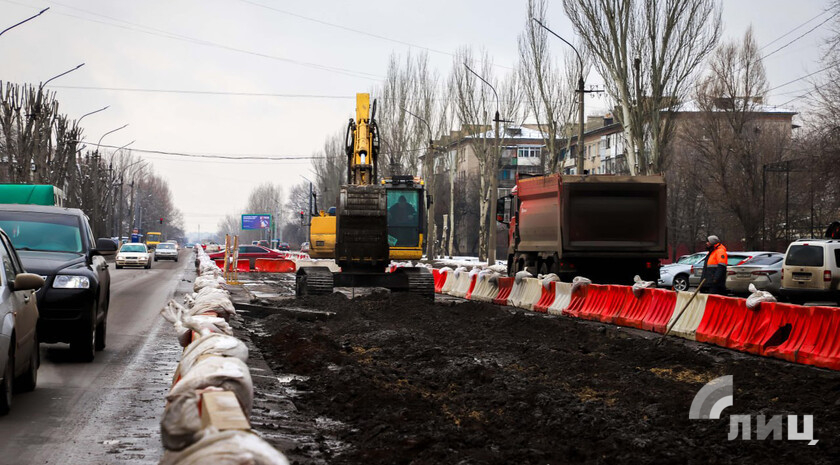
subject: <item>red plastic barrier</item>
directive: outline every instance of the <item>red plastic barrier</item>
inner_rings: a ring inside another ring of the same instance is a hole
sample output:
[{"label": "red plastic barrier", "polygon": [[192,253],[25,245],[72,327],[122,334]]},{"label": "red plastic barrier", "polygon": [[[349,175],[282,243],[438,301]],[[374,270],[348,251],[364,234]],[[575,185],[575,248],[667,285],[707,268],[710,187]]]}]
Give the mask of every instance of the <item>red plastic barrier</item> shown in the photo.
[{"label": "red plastic barrier", "polygon": [[470,299],[473,291],[476,285],[478,276],[479,275],[475,274],[471,277],[471,280],[468,292],[465,295],[465,299]]},{"label": "red plastic barrier", "polygon": [[250,268],[250,261],[247,259],[239,259],[237,262],[237,271],[240,272],[247,272],[251,271]]},{"label": "red plastic barrier", "polygon": [[432,269],[432,271],[434,283],[435,292],[437,293],[441,293],[441,289],[442,285],[440,283],[442,273],[437,269]]},{"label": "red plastic barrier", "polygon": [[809,325],[795,358],[795,362],[828,368],[840,371],[840,309],[828,307],[810,307],[811,312]]},{"label": "red plastic barrier", "polygon": [[216,259],[214,261],[216,265],[219,269],[224,270],[224,260],[222,259]]},{"label": "red plastic barrier", "polygon": [[294,261],[286,259],[280,259],[260,258],[255,260],[255,270],[259,272],[280,273],[290,273],[296,271],[296,266]]},{"label": "red plastic barrier", "polygon": [[619,306],[618,311],[604,321],[613,323],[618,325],[632,327],[660,333],[664,332],[674,311],[677,295],[674,291],[659,289],[643,289],[638,299],[632,293],[632,287],[630,293],[624,301],[624,305]]},{"label": "red plastic barrier", "polygon": [[[820,312],[827,307],[808,307],[779,303],[761,303],[761,309],[766,308],[779,315],[781,319],[775,328],[771,327],[761,348],[761,354],[790,361],[795,361],[802,346],[807,343],[811,346],[809,339],[811,324],[818,325],[822,319]],[[783,328],[788,324],[790,328]],[[774,337],[777,332],[780,333]],[[786,339],[782,338],[787,335]]]},{"label": "red plastic barrier", "polygon": [[625,303],[613,317],[609,322],[617,325],[631,327],[641,329],[643,324],[644,319],[658,295],[653,291],[656,289],[642,289],[641,294],[639,298],[628,299]]},{"label": "red plastic barrier", "polygon": [[514,282],[515,278],[509,277],[504,278],[499,278],[498,283],[499,289],[499,293],[497,297],[492,302],[499,305],[506,305],[512,289]]},{"label": "red plastic barrier", "polygon": [[632,288],[628,286],[590,284],[583,289],[578,291],[577,296],[573,296],[570,305],[563,313],[570,316],[592,320],[601,321],[613,321],[616,314],[625,306],[629,299],[636,299],[632,294]]},{"label": "red plastic barrier", "polygon": [[549,285],[547,289],[544,285],[543,287],[541,296],[538,302],[533,307],[534,311],[542,313],[546,313],[549,306],[553,304],[556,297],[555,288],[556,290],[556,282],[553,281],[548,283]]}]

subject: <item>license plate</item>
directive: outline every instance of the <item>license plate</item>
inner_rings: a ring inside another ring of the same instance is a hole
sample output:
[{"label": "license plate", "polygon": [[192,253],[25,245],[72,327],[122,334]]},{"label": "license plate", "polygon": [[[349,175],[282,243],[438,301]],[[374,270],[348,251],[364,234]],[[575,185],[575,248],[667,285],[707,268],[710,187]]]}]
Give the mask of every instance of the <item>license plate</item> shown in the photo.
[{"label": "license plate", "polygon": [[800,273],[794,272],[792,275],[793,279],[798,280],[808,280],[813,276],[809,273]]}]

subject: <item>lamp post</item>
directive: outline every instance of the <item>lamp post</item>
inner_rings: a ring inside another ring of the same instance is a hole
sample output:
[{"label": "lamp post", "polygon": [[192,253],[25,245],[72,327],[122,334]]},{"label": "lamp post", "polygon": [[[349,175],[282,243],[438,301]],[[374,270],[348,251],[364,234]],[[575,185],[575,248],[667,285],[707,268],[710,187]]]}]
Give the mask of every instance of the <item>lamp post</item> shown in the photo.
[{"label": "lamp post", "polygon": [[[493,86],[486,80],[474,71],[465,63],[464,64],[467,70],[478,78],[492,90],[496,99],[496,111],[494,120],[495,126],[494,132],[495,148],[495,155],[493,158],[490,185],[490,196],[488,210],[493,208],[496,204],[498,195],[498,163],[501,157],[500,135],[499,126],[501,122],[509,122],[500,118],[498,94]],[[496,259],[496,226],[495,215],[488,211],[486,216],[489,223],[489,228],[487,242],[487,255],[488,265],[495,265]]]},{"label": "lamp post", "polygon": [[4,34],[6,32],[31,20],[39,16],[48,10],[49,10],[49,6],[36,14],[13,25],[1,31],[0,32],[0,36]]},{"label": "lamp post", "polygon": [[81,123],[82,119],[88,116],[105,110],[109,108],[109,105],[104,107],[97,110],[92,111],[83,115],[77,120],[76,124],[78,125]]},{"label": "lamp post", "polygon": [[583,76],[584,66],[582,57],[576,47],[550,29],[537,19],[532,17],[531,19],[537,23],[541,27],[565,43],[572,48],[577,56],[579,63],[579,74],[577,94],[579,99],[578,116],[578,136],[576,164],[576,174],[580,175],[584,173],[584,117],[585,113],[584,104],[584,96],[587,92],[584,88],[585,83]]},{"label": "lamp post", "polygon": [[307,216],[307,228],[305,238],[304,236],[305,241],[309,241],[311,233],[311,222],[313,207],[312,203],[313,197],[313,182],[304,176],[299,175],[309,183],[308,209]]},{"label": "lamp post", "polygon": [[[434,192],[434,172],[435,151],[432,132],[430,125],[425,119],[404,108],[400,108],[405,112],[421,121],[425,126],[428,132],[429,137],[427,153],[423,156],[424,176],[426,188],[429,192]],[[437,235],[434,211],[427,203],[427,223],[426,234],[423,236],[426,241],[426,251],[427,259],[432,260],[435,256],[435,243]],[[427,199],[431,198],[427,192]]]},{"label": "lamp post", "polygon": [[97,147],[96,152],[98,153],[101,143],[105,136],[111,134],[127,127],[130,124],[125,124],[125,125],[109,131],[103,134],[100,138],[98,144],[97,142]]}]

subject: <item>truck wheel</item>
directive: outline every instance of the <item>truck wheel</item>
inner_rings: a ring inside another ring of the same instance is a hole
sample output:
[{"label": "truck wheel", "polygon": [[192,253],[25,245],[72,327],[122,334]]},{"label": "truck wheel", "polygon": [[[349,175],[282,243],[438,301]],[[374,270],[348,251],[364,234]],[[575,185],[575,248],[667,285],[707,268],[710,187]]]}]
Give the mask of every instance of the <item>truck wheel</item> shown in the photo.
[{"label": "truck wheel", "polygon": [[2,385],[0,385],[0,415],[5,415],[9,413],[12,403],[12,399],[14,384],[14,376],[15,372],[14,363],[14,351],[15,341],[13,336],[10,342],[8,357],[4,371],[4,377]]},{"label": "truck wheel", "polygon": [[688,276],[682,274],[675,277],[673,281],[673,287],[675,291],[685,291],[689,289],[689,283]]}]

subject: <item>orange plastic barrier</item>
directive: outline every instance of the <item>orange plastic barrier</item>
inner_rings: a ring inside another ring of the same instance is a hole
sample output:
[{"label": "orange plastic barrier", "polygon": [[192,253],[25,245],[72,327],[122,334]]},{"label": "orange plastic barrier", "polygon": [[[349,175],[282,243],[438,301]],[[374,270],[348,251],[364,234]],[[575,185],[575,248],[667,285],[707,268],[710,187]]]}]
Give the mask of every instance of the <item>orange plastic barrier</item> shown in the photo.
[{"label": "orange plastic barrier", "polygon": [[635,299],[632,293],[632,288],[628,286],[608,285],[599,285],[591,284],[579,292],[582,298],[575,299],[573,295],[572,302],[564,313],[575,317],[599,321],[613,321],[615,316],[626,304],[631,299]]},{"label": "orange plastic barrier", "polygon": [[251,271],[250,268],[250,261],[247,259],[239,259],[237,262],[237,271],[240,272],[247,272]]},{"label": "orange plastic barrier", "polygon": [[556,287],[555,281],[548,282],[548,289],[544,285],[541,296],[539,300],[534,306],[534,311],[542,313],[547,313],[548,307],[552,305],[556,297],[555,289]]},{"label": "orange plastic barrier", "polygon": [[795,358],[795,362],[813,365],[836,370],[840,370],[840,309],[828,307],[810,307],[811,312],[809,325]]},{"label": "orange plastic barrier", "polygon": [[432,269],[432,273],[434,282],[435,292],[440,294],[441,290],[441,286],[442,287],[440,283],[441,274],[439,270],[437,269]]},{"label": "orange plastic barrier", "polygon": [[[775,327],[770,327],[761,348],[761,355],[784,359],[792,362],[797,361],[797,357],[802,346],[806,344],[811,345],[809,339],[811,325],[819,325],[823,319],[821,314],[827,307],[808,307],[779,303],[761,303],[761,309],[766,308],[779,315],[780,319],[776,323]],[[829,311],[834,313],[834,309]]]},{"label": "orange plastic barrier", "polygon": [[632,293],[632,288],[630,288],[630,294],[612,317],[604,320],[618,325],[632,327],[660,333],[664,332],[675,308],[677,294],[673,291],[660,289],[642,289],[640,297],[636,298]]},{"label": "orange plastic barrier", "polygon": [[222,259],[216,259],[214,261],[216,265],[219,269],[224,270],[224,260]]},{"label": "orange plastic barrier", "polygon": [[476,284],[478,275],[474,274],[471,278],[470,285],[468,290],[464,298],[469,300],[471,298],[473,290],[475,289]]},{"label": "orange plastic barrier", "polygon": [[296,266],[294,260],[282,259],[260,258],[255,260],[255,270],[259,272],[280,273],[290,273],[296,271]]},{"label": "orange plastic barrier", "polygon": [[747,310],[744,299],[737,299],[715,295],[710,295],[707,300],[706,309],[702,320],[696,332],[696,341],[705,342],[725,347],[733,347],[730,337],[736,329],[739,335],[745,320]]},{"label": "orange plastic barrier", "polygon": [[512,289],[514,282],[515,278],[511,277],[506,277],[502,278],[499,278],[498,284],[499,286],[499,293],[497,297],[492,302],[499,305],[506,305]]}]

